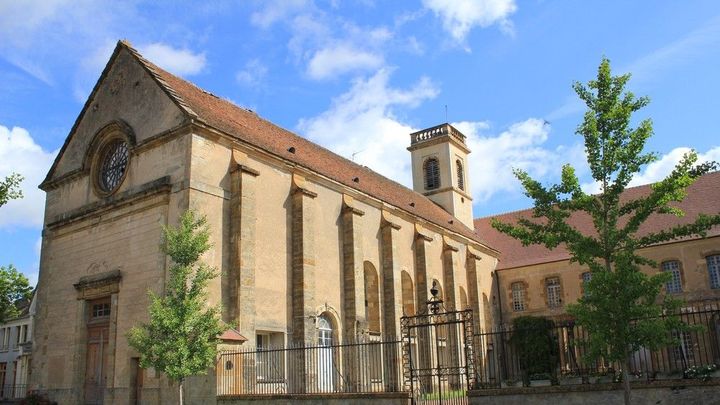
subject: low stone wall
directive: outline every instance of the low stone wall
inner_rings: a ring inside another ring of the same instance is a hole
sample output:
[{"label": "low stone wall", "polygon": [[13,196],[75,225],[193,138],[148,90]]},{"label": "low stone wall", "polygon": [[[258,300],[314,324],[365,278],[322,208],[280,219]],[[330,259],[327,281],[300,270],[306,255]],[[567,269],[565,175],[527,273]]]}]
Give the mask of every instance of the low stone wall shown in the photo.
[{"label": "low stone wall", "polygon": [[410,403],[409,394],[400,392],[402,393],[380,393],[358,394],[341,393],[321,394],[299,394],[265,395],[221,396],[217,398],[217,405],[243,405],[247,404],[256,405],[288,405],[300,403],[307,405],[346,405],[350,404],[369,405],[407,405]]},{"label": "low stone wall", "polygon": [[[544,405],[558,405],[623,404],[623,389],[622,384],[606,384],[588,384],[580,385],[516,388],[493,389],[472,391],[468,393],[470,405],[477,405],[491,404],[496,405],[514,405],[521,404]],[[720,404],[720,380],[714,379],[706,382],[695,380],[664,380],[646,383],[637,382],[632,384],[632,404],[637,405],[685,404]]]}]

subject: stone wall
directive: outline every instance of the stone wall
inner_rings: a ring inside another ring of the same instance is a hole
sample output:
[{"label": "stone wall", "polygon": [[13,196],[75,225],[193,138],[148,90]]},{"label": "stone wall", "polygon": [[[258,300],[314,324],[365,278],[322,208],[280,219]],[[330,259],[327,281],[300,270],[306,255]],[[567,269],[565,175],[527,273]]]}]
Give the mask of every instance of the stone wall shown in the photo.
[{"label": "stone wall", "polygon": [[[482,405],[486,404],[501,405],[520,405],[524,404],[541,405],[555,405],[561,403],[566,405],[619,404],[623,403],[623,392],[621,384],[593,384],[587,385],[520,388],[515,389],[510,388],[476,391],[471,391],[468,396],[470,405]],[[665,381],[658,381],[650,383],[634,383],[632,389],[632,404],[637,405],[689,404],[720,404],[720,382],[716,379],[706,382],[691,380]]]}]

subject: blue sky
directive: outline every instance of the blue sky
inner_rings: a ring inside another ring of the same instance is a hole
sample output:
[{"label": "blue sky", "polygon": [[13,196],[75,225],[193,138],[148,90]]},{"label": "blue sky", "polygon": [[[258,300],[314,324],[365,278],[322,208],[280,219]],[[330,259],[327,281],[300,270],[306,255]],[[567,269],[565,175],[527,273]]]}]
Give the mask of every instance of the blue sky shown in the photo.
[{"label": "blue sky", "polygon": [[666,174],[687,148],[697,149],[703,159],[720,160],[720,139],[717,128],[720,61],[720,4],[716,1],[568,1],[532,0],[313,1],[309,0],[188,2],[178,1],[0,0],[0,177],[17,170],[26,177],[23,187],[26,197],[0,208],[0,264],[13,263],[35,281],[38,267],[44,196],[36,187],[43,178],[119,38],[128,39],[146,58],[222,97],[257,111],[260,115],[379,172],[410,186],[408,132],[447,121],[452,122],[468,136],[475,217],[529,207],[510,169],[519,166],[545,182],[556,180],[560,164],[574,163],[592,191],[583,162],[582,142],[574,132],[584,111],[571,90],[571,83],[592,79],[603,54],[610,59],[615,72],[633,72],[630,89],[653,100],[637,117],[653,119],[655,132],[647,148],[659,153],[661,160],[645,168],[634,184],[651,182]]}]

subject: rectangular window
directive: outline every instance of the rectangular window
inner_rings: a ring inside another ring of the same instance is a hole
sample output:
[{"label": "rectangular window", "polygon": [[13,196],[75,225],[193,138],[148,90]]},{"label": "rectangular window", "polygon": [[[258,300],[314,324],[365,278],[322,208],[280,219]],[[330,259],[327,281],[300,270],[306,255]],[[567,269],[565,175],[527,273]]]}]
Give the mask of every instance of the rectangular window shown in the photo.
[{"label": "rectangular window", "polygon": [[106,302],[107,303],[101,303],[93,304],[92,308],[92,312],[91,314],[92,318],[97,318],[108,317],[110,314],[110,303]]},{"label": "rectangular window", "polygon": [[517,282],[512,284],[511,287],[512,293],[512,297],[513,311],[518,312],[525,310],[525,292],[524,287],[522,283]]},{"label": "rectangular window", "polygon": [[546,290],[548,306],[551,308],[555,308],[560,306],[562,301],[561,298],[561,290],[560,281],[558,277],[553,277],[546,279]]},{"label": "rectangular window", "polygon": [[713,255],[706,258],[710,284],[710,289],[720,289],[720,255]]},{"label": "rectangular window", "polygon": [[255,361],[256,377],[258,382],[273,382],[284,380],[285,368],[284,352],[282,349],[284,345],[284,334],[270,332],[268,333],[256,333],[256,340],[257,349]]},{"label": "rectangular window", "polygon": [[678,345],[673,348],[673,354],[675,361],[694,361],[694,356],[693,345],[691,336],[690,332],[684,331],[685,332],[673,331],[671,336],[678,341]]},{"label": "rectangular window", "polygon": [[583,287],[582,285],[583,292],[583,296],[586,297],[588,296],[587,287],[587,283],[589,283],[592,278],[592,273],[588,271],[589,272],[586,272],[582,273],[582,279]]},{"label": "rectangular window", "polygon": [[667,282],[666,287],[666,291],[669,293],[682,293],[682,284],[680,266],[680,262],[675,260],[671,261],[667,261],[662,263],[662,271],[671,273],[671,279]]}]

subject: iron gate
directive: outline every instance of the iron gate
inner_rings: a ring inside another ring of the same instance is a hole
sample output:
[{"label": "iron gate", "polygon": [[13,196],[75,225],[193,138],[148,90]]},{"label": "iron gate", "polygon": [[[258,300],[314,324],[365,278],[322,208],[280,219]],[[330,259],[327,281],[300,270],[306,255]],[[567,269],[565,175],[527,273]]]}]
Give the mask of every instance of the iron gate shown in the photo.
[{"label": "iron gate", "polygon": [[442,306],[442,301],[437,296],[437,289],[433,285],[433,297],[428,303],[427,313],[401,317],[403,362],[403,373],[406,389],[410,391],[413,404],[467,404],[467,390],[475,386],[475,358],[473,350],[473,321],[472,310],[446,311]]}]

